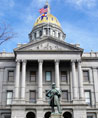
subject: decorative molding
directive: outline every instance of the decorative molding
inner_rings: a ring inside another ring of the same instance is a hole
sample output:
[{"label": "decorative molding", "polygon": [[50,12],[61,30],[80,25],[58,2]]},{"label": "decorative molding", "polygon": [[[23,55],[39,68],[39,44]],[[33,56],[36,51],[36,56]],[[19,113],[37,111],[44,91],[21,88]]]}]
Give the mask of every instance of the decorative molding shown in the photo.
[{"label": "decorative molding", "polygon": [[90,67],[94,70],[98,70],[98,67]]},{"label": "decorative molding", "polygon": [[43,44],[41,44],[35,47],[34,49],[43,50],[62,50],[62,48],[61,47],[57,45],[53,45],[48,42],[49,43]]}]

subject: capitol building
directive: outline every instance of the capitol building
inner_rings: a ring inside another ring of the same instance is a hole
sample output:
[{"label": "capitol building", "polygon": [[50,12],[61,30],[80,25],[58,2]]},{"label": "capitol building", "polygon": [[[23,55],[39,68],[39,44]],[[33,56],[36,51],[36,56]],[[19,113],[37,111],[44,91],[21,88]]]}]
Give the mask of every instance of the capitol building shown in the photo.
[{"label": "capitol building", "polygon": [[43,17],[43,19],[40,19],[40,15],[35,22],[31,32],[29,34],[29,42],[26,44],[20,44],[14,49],[12,53],[0,52],[0,118],[49,118],[51,113],[51,108],[49,105],[49,100],[46,96],[46,92],[51,89],[52,82],[56,84],[56,88],[61,90],[61,96],[60,103],[62,111],[62,118],[98,118],[98,53],[96,52],[84,53],[84,50],[77,44],[70,44],[66,42],[66,35],[63,30],[57,18],[48,12],[47,17]]}]

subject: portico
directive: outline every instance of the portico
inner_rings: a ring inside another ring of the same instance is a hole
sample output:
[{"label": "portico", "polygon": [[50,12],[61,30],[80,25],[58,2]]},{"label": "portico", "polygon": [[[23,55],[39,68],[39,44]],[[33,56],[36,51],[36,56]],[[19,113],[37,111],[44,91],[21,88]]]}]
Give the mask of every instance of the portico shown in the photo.
[{"label": "portico", "polygon": [[[70,73],[72,73],[72,86],[71,85],[71,83],[68,84],[70,84],[70,88],[72,87],[74,89],[71,91],[73,95],[71,96],[73,96],[72,101],[73,99],[73,102],[80,99],[84,100],[84,95],[83,84],[83,80],[81,66],[81,61],[79,60],[61,60],[63,59],[59,60],[55,59],[54,60],[50,60],[54,65],[54,78],[55,79],[52,81],[56,83],[56,87],[59,89],[61,89],[60,67],[60,62],[67,62],[71,64],[69,65],[71,66],[65,67],[70,69]],[[16,85],[15,92],[15,100],[17,100],[21,99],[22,102],[20,103],[25,103],[26,93],[26,80],[27,68],[28,70],[27,66],[27,62],[32,61],[32,63],[34,63],[33,61],[35,60],[30,60],[25,58],[25,60],[21,59],[17,60],[16,63],[16,76],[15,87]],[[43,101],[43,86],[44,88],[43,82],[44,84],[43,75],[43,69],[44,69],[43,65],[46,60],[48,64],[48,62],[49,60],[42,59],[39,59],[35,61],[38,63],[38,69],[37,67],[38,74],[37,89],[38,87],[37,102],[38,104],[41,103],[39,104],[43,103],[44,99]],[[76,64],[77,66],[78,74],[79,74],[77,78],[76,73]],[[20,71],[20,67],[22,67],[21,73]],[[80,83],[78,87],[78,85],[77,80]],[[19,98],[19,96],[20,92],[21,94]],[[70,79],[69,81],[71,81]],[[21,85],[20,83],[21,81]]]}]

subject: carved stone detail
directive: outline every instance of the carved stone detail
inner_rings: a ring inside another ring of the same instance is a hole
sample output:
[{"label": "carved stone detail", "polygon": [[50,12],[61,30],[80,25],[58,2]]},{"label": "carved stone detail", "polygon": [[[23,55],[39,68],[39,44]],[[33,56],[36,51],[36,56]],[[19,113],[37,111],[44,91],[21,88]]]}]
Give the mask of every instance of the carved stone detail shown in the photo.
[{"label": "carved stone detail", "polygon": [[62,50],[62,48],[61,47],[57,45],[53,45],[48,42],[49,43],[41,44],[35,48],[33,49],[46,50]]}]

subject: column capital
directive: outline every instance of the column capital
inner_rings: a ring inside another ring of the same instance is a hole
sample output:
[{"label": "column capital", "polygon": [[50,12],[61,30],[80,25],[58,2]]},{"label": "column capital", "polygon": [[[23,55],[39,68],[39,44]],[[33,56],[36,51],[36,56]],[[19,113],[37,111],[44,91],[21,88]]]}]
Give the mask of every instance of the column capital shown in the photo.
[{"label": "column capital", "polygon": [[43,60],[41,59],[38,60],[39,63],[43,63]]},{"label": "column capital", "polygon": [[21,60],[16,60],[16,65],[20,65]]},{"label": "column capital", "polygon": [[23,63],[27,63],[27,60],[23,59],[25,60],[22,60]]},{"label": "column capital", "polygon": [[79,60],[76,61],[79,63],[81,63],[82,62],[80,58]]},{"label": "column capital", "polygon": [[55,59],[55,63],[59,63],[60,61],[61,60]]},{"label": "column capital", "polygon": [[16,63],[20,63],[22,61],[17,59],[16,58]]},{"label": "column capital", "polygon": [[71,60],[72,63],[75,63],[77,61],[75,60]]},{"label": "column capital", "polygon": [[98,67],[92,67],[93,72],[97,72],[98,71]]}]

